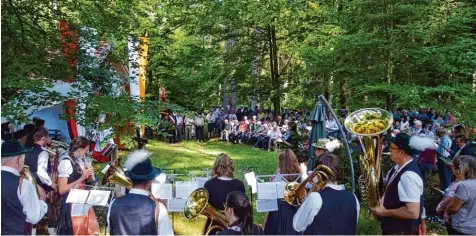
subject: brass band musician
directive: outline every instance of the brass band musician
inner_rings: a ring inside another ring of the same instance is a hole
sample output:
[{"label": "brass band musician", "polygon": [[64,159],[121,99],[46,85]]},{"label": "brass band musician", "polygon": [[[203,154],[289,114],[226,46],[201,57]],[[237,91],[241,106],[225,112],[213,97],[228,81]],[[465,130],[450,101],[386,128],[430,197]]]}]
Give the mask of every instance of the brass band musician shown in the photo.
[{"label": "brass band musician", "polygon": [[1,200],[2,208],[1,226],[2,234],[7,235],[21,235],[25,234],[25,227],[26,223],[35,224],[41,220],[47,211],[48,207],[44,201],[46,197],[44,190],[40,187],[35,185],[31,182],[20,175],[24,167],[24,155],[32,150],[25,149],[20,141],[11,140],[2,143],[1,152],[2,163],[1,184]]},{"label": "brass band musician", "polygon": [[143,150],[139,150],[130,154],[125,164],[127,169],[126,174],[132,181],[132,188],[129,193],[112,201],[109,208],[107,219],[111,235],[174,235],[166,207],[158,201],[150,198],[150,190],[153,180],[161,174],[161,170],[152,166],[152,164],[149,158],[150,153]]},{"label": "brass band musician", "polygon": [[301,232],[307,235],[329,235],[333,234],[348,235],[356,235],[357,223],[360,209],[360,205],[356,197],[352,192],[345,190],[344,185],[337,185],[337,176],[339,176],[340,167],[338,157],[332,154],[326,154],[319,158],[313,168],[315,169],[318,165],[324,165],[330,168],[334,173],[325,186],[320,192],[316,192],[314,188],[296,213],[293,219],[293,226],[296,231]]}]

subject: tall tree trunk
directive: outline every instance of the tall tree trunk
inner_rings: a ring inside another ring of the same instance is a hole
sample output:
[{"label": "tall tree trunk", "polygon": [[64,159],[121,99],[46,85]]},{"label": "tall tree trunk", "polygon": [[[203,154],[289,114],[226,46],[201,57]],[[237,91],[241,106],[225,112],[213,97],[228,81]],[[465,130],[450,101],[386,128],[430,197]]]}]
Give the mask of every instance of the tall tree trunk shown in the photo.
[{"label": "tall tree trunk", "polygon": [[340,108],[342,109],[346,109],[346,102],[345,85],[345,78],[341,78],[339,86],[340,88],[339,94],[340,92],[340,100],[339,98],[340,104]]},{"label": "tall tree trunk", "polygon": [[[231,95],[230,97],[226,97],[226,104],[225,102],[225,98],[224,101],[223,107],[226,108],[228,104],[228,101],[231,105],[232,109],[236,109],[236,77],[235,72],[232,72],[232,76],[230,80],[231,86]],[[233,48],[236,43],[236,39],[233,38],[225,41],[225,46],[227,58],[228,58],[227,63],[232,63],[230,64],[234,67],[235,63],[237,62],[229,60],[231,52],[232,52]],[[227,94],[225,95],[223,96],[227,96]]]},{"label": "tall tree trunk", "polygon": [[274,26],[269,25],[268,28],[269,33],[270,55],[270,64],[272,84],[273,93],[272,94],[272,98],[273,108],[276,114],[280,112],[280,103],[281,93],[280,76],[279,69],[278,52],[278,48],[277,43],[275,26],[273,25]]},{"label": "tall tree trunk", "polygon": [[[264,46],[261,40],[261,33],[257,27],[254,27],[252,35],[252,39],[254,40],[254,46],[256,50],[256,53],[253,58],[251,66],[251,74],[250,79],[251,79],[250,83],[251,87],[250,92],[250,98],[252,98],[256,100],[256,95],[255,80],[260,76],[261,72],[260,66],[261,64]],[[250,108],[254,110],[254,107]]]}]

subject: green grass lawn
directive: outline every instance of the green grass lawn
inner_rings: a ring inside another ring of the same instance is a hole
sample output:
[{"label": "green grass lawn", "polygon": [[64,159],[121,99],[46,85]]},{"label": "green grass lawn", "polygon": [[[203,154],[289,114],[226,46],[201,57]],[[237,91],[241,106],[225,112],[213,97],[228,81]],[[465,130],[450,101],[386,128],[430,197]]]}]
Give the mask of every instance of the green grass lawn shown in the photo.
[{"label": "green grass lawn", "polygon": [[[253,171],[257,174],[262,175],[275,173],[278,162],[278,154],[274,152],[268,152],[245,145],[233,145],[229,143],[221,143],[217,141],[210,141],[202,145],[200,145],[195,142],[183,142],[176,144],[170,144],[162,142],[150,141],[146,148],[153,153],[151,159],[154,166],[168,170],[174,169],[176,174],[186,174],[186,176],[177,176],[178,180],[187,180],[189,171],[202,171],[206,169],[210,170],[217,156],[221,153],[225,153],[233,159],[235,164],[235,177],[243,181],[248,189],[243,175],[249,170]],[[189,220],[184,217],[182,213],[174,213],[173,217],[174,227],[176,234],[196,235],[201,233],[202,228],[205,221],[205,217],[201,216],[193,220]],[[358,234],[381,234],[379,225],[373,216],[369,214],[364,204],[363,204],[359,218]],[[434,232],[440,234],[447,232],[440,225],[429,225],[429,232]],[[256,223],[263,224],[264,218],[264,213],[254,213]],[[120,155],[124,158],[128,153],[123,151]],[[249,196],[251,193],[250,189],[246,190]],[[253,200],[257,197],[254,194]]]}]

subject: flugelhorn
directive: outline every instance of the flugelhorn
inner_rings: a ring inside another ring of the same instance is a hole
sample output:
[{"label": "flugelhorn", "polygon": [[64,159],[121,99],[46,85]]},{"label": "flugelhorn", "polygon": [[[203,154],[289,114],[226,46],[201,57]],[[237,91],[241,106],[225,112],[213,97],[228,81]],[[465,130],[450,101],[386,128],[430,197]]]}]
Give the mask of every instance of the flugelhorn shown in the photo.
[{"label": "flugelhorn", "polygon": [[188,219],[192,219],[196,217],[201,214],[208,217],[213,220],[210,224],[214,221],[218,222],[219,225],[210,226],[206,227],[206,232],[204,232],[204,235],[207,235],[214,230],[222,231],[228,227],[228,222],[224,214],[220,212],[208,203],[209,196],[208,191],[204,188],[199,188],[192,192],[188,198],[184,208],[184,214]]},{"label": "flugelhorn", "polygon": [[383,133],[391,127],[393,119],[392,114],[385,110],[376,108],[366,108],[354,112],[347,117],[344,123],[347,130],[351,133],[357,135],[363,148],[363,154],[360,158],[361,176],[358,181],[363,185],[360,190],[364,189],[363,195],[368,203],[369,207],[376,207],[379,203],[382,193],[380,186],[382,175],[381,163],[382,161],[382,155]]},{"label": "flugelhorn", "polygon": [[[286,184],[284,188],[284,198],[287,203],[294,206],[298,206],[302,204],[306,198],[307,194],[305,187],[308,182],[310,182],[316,187],[317,191],[322,190],[330,179],[335,175],[333,171],[328,167],[324,165],[318,165],[315,169],[305,180],[300,183],[296,182],[291,182]],[[316,175],[318,178],[318,182],[313,182]]]}]

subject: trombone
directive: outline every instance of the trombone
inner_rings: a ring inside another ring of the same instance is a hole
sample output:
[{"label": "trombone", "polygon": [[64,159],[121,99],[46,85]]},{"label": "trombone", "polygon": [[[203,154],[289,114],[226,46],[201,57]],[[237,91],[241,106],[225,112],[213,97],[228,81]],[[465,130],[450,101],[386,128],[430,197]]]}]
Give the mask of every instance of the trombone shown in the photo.
[{"label": "trombone", "polygon": [[[287,203],[294,206],[300,206],[304,201],[307,196],[307,192],[305,189],[306,183],[310,182],[316,187],[317,191],[322,190],[328,182],[335,175],[333,171],[328,167],[324,165],[319,165],[305,180],[300,183],[296,182],[291,182],[286,184],[284,188],[284,198]],[[318,182],[313,182],[313,178],[317,176],[318,178]]]}]

